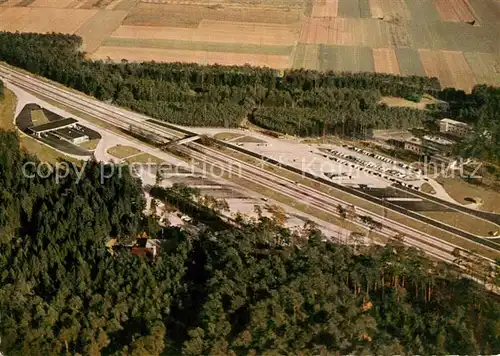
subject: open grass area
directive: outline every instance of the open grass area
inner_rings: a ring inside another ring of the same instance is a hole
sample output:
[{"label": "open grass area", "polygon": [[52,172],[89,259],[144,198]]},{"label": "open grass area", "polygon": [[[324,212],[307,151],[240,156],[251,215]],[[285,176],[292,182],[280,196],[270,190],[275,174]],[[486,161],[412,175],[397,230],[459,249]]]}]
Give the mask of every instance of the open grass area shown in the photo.
[{"label": "open grass area", "polygon": [[160,164],[164,162],[163,160],[159,158],[148,153],[141,153],[133,156],[125,159],[126,162],[130,164],[149,164],[147,163],[156,164]]},{"label": "open grass area", "polygon": [[32,110],[31,113],[31,117],[33,125],[35,126],[48,123],[49,121],[45,115],[43,111],[44,110],[39,109],[37,110]]},{"label": "open grass area", "polygon": [[[39,160],[44,162],[55,163],[61,161],[79,162],[77,160],[67,156],[45,145],[22,133],[19,133],[20,137],[20,142],[21,148],[25,151],[38,157]],[[17,101],[16,95],[4,87],[4,99],[0,103],[0,129],[5,130],[16,130],[15,126],[13,122],[15,109]]]},{"label": "open grass area", "polygon": [[112,147],[107,150],[107,153],[119,159],[123,159],[131,156],[139,154],[141,151],[135,147],[122,145],[117,145],[113,147]]},{"label": "open grass area", "polygon": [[429,194],[434,194],[436,193],[432,186],[428,183],[424,183],[420,188],[422,192]]},{"label": "open grass area", "polygon": [[90,140],[82,143],[78,146],[80,147],[89,150],[95,150],[97,146],[100,141],[100,139],[93,139],[95,140]]},{"label": "open grass area", "polygon": [[223,141],[232,140],[237,138],[242,137],[242,135],[237,133],[227,132],[222,132],[214,135],[214,138]]},{"label": "open grass area", "polygon": [[403,98],[393,97],[382,97],[380,102],[390,107],[406,107],[416,109],[425,110],[428,104],[433,104],[438,101],[431,97],[423,97],[420,102],[417,103],[412,101],[407,100]]},{"label": "open grass area", "polygon": [[266,143],[266,141],[252,136],[243,136],[232,140],[232,142],[241,143]]},{"label": "open grass area", "polygon": [[459,178],[449,178],[439,177],[435,180],[443,186],[443,187],[452,198],[458,202],[464,204],[470,204],[471,202],[469,198],[477,202],[483,202],[479,209],[490,212],[500,213],[500,192],[480,186],[469,183]]},{"label": "open grass area", "polygon": [[456,211],[427,211],[425,212],[420,212],[421,214],[442,222],[449,225],[471,233],[476,235],[485,237],[490,235],[490,233],[495,231],[500,230],[499,226],[493,223],[486,220],[481,219],[471,215],[466,214]]}]

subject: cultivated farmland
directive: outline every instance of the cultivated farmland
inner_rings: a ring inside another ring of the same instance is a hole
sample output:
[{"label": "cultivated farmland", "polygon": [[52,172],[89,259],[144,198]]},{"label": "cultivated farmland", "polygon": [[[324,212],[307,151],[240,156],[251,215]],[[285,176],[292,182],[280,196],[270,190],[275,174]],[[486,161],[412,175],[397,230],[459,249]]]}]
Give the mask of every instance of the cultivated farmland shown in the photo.
[{"label": "cultivated farmland", "polygon": [[5,0],[0,5],[0,30],[74,33],[83,37],[83,47],[89,57],[100,59],[139,61],[145,60],[232,64],[247,64],[274,67],[281,70],[292,67],[322,70],[363,71],[409,75],[429,75],[438,77],[443,86],[453,86],[468,91],[476,84],[500,85],[499,61],[500,55],[500,2],[496,0],[232,0]]},{"label": "cultivated farmland", "polygon": [[394,49],[390,48],[378,48],[374,49],[373,48],[374,66],[376,73],[400,74],[399,64]]}]

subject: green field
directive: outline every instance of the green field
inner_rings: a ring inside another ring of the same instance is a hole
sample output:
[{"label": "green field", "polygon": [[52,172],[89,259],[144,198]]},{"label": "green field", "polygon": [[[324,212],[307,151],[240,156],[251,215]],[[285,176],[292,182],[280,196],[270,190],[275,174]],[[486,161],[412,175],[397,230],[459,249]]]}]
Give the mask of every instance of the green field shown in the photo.
[{"label": "green field", "polygon": [[325,71],[331,70],[338,71],[365,72],[374,72],[374,65],[372,49],[367,47],[343,46],[329,46],[321,45],[319,53],[320,70]]},{"label": "green field", "polygon": [[396,48],[395,52],[399,63],[400,69],[402,75],[414,75],[425,76],[425,71],[423,66],[421,62],[419,54],[417,50],[409,48]]}]

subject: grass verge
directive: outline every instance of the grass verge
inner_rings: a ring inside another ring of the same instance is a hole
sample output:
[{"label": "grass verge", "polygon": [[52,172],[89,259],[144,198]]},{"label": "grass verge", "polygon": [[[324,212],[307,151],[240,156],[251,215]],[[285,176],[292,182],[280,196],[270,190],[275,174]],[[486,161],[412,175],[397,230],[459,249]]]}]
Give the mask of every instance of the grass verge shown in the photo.
[{"label": "grass verge", "polygon": [[123,145],[117,145],[108,149],[107,152],[108,153],[113,156],[119,159],[123,159],[140,153],[141,151],[135,147]]},{"label": "grass verge", "polygon": [[465,182],[465,181],[460,178],[445,178],[440,176],[435,180],[441,184],[448,194],[455,200],[460,203],[469,204],[472,202],[465,198],[470,198],[480,203],[479,209],[489,212],[500,213],[500,192],[495,190]]}]

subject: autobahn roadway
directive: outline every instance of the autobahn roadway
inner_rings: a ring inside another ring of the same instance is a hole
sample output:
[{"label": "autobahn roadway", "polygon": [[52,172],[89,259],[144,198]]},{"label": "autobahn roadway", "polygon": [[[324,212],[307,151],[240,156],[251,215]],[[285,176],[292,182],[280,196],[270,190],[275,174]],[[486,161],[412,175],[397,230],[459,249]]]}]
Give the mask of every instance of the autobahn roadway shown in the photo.
[{"label": "autobahn roadway", "polygon": [[[112,106],[89,97],[22,73],[0,64],[0,76],[9,83],[65,105],[106,123],[122,129],[129,130],[131,126],[144,130],[159,137],[162,142],[168,142],[179,138],[188,133],[195,134],[188,130],[174,126],[168,129],[147,121],[149,117]],[[305,202],[311,206],[324,212],[335,216],[339,216],[336,206],[340,204],[346,208],[349,204],[333,196],[303,185],[299,185],[288,179],[225,154],[218,150],[195,143],[191,143],[183,148],[191,157],[201,162],[206,162],[228,172],[240,171],[242,178],[259,185],[270,188],[282,194],[301,202]],[[400,233],[406,236],[405,244],[417,247],[434,257],[441,260],[452,263],[455,258],[452,253],[454,249],[460,247],[376,214],[364,209],[356,208],[357,213],[372,217],[375,221],[382,222],[383,228],[378,233],[388,238]],[[367,229],[367,226],[356,221],[357,225]],[[176,128],[180,130],[177,135],[173,132]],[[490,258],[486,258],[487,262],[493,262]]]}]

